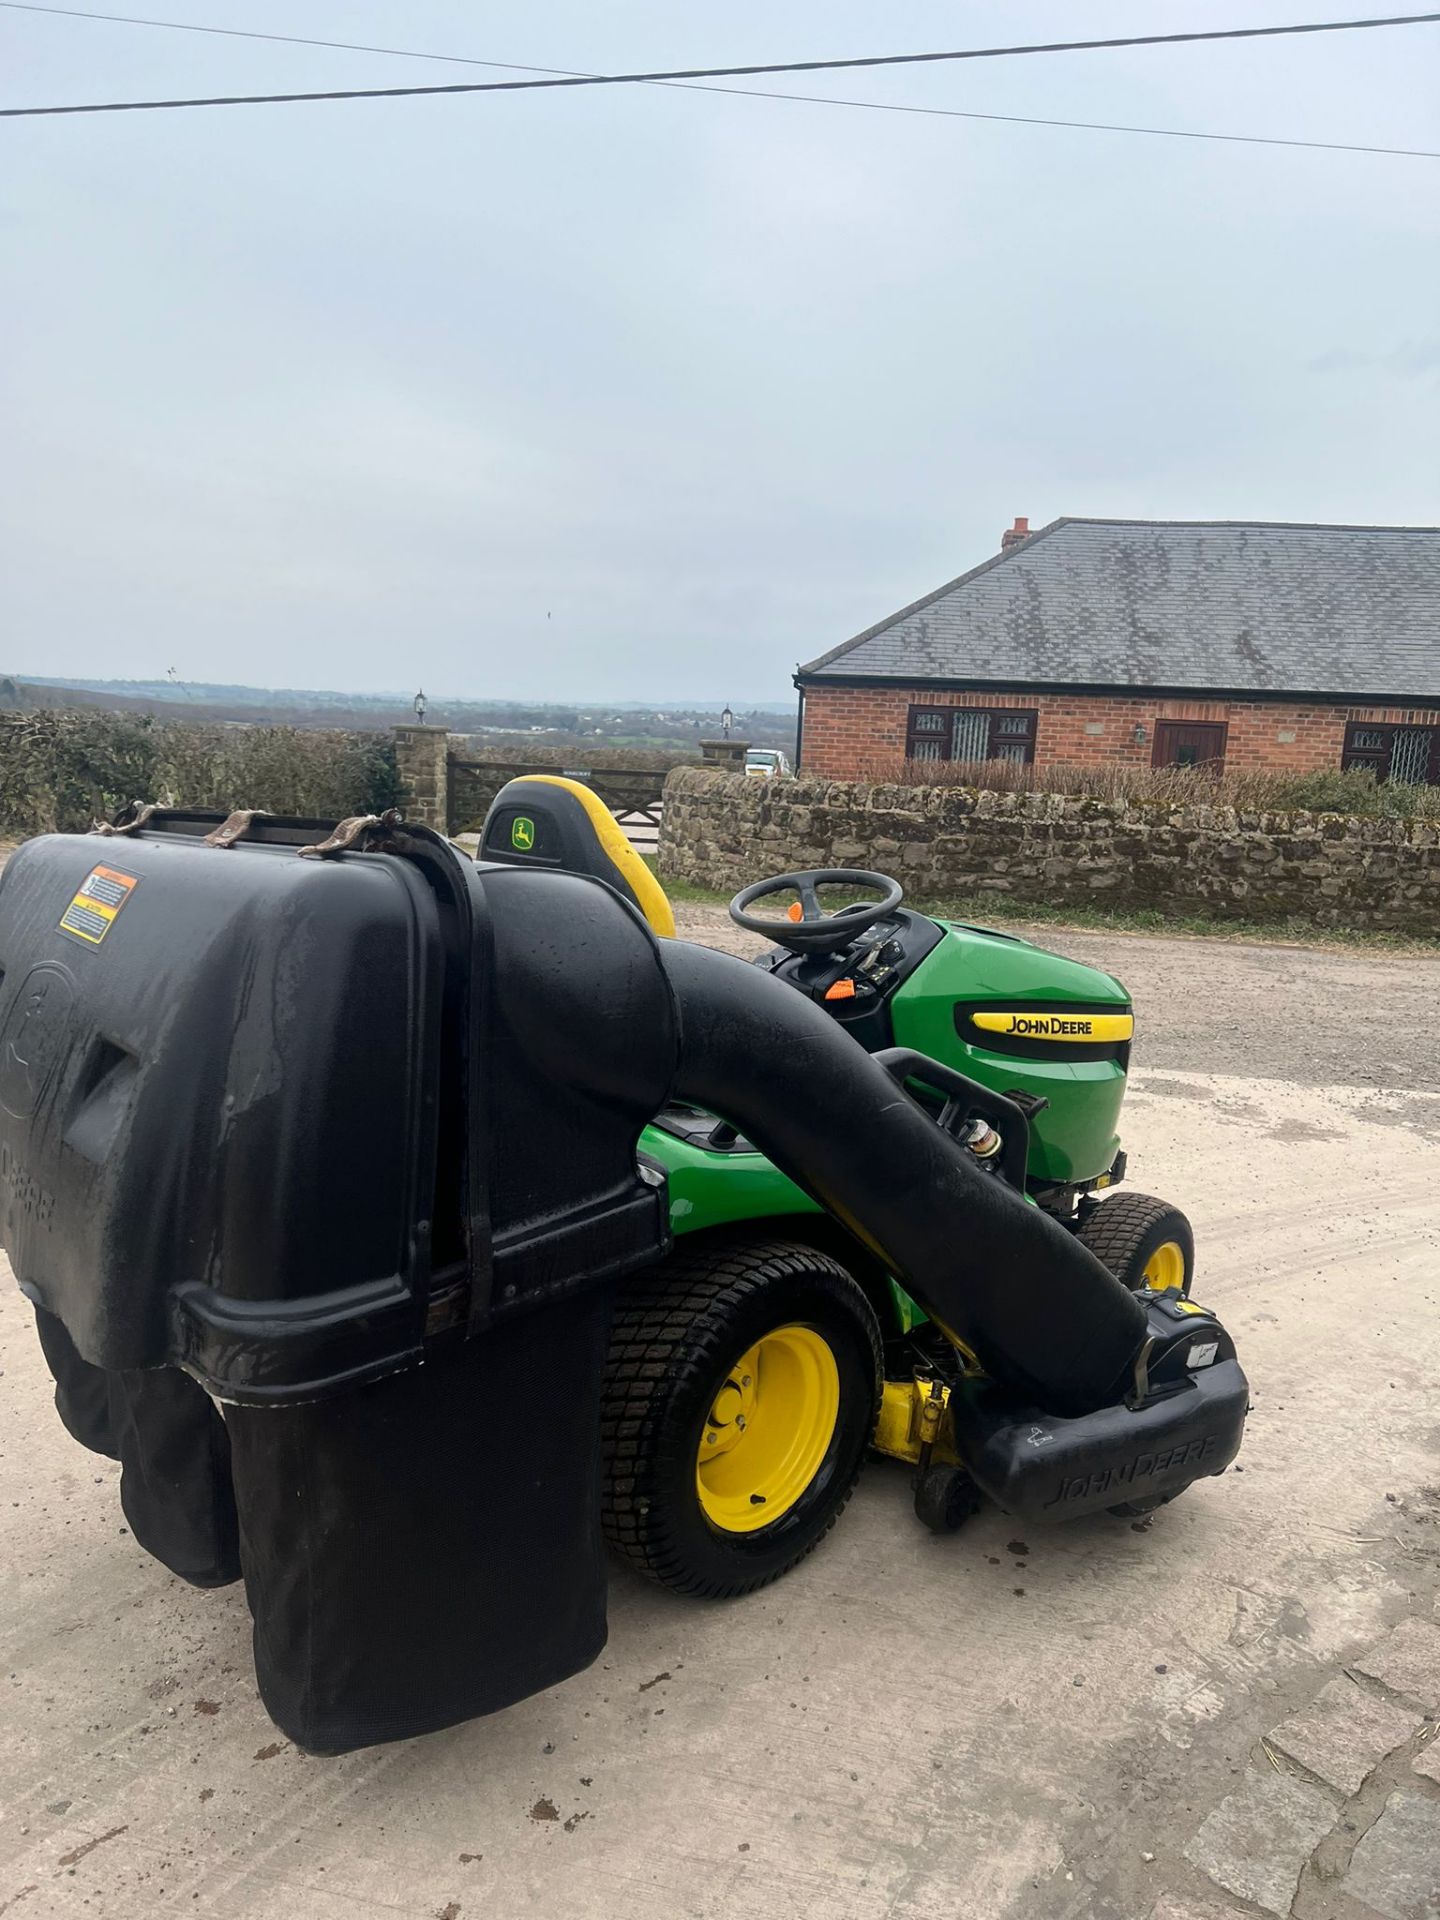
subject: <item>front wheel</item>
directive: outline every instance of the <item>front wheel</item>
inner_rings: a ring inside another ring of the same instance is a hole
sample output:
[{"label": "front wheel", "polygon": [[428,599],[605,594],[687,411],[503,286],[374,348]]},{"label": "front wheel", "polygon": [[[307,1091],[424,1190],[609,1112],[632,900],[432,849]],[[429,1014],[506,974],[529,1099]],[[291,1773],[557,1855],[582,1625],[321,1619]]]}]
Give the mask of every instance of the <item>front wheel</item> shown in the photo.
[{"label": "front wheel", "polygon": [[1142,1193],[1120,1193],[1094,1204],[1078,1231],[1078,1238],[1126,1286],[1134,1291],[1178,1288],[1184,1296],[1189,1294],[1194,1262],[1193,1229],[1184,1213],[1169,1203]]},{"label": "front wheel", "polygon": [[880,1338],[875,1316],[861,1288],[839,1263],[801,1243],[732,1241],[678,1252],[629,1282],[617,1306],[602,1393],[603,1517],[607,1539],[637,1570],[682,1593],[710,1597],[743,1595],[777,1578],[813,1549],[839,1516],[850,1496],[875,1427],[880,1395]]},{"label": "front wheel", "polygon": [[931,1464],[921,1475],[915,1490],[915,1509],[917,1516],[932,1532],[942,1535],[954,1532],[979,1511],[980,1497],[974,1482],[964,1469],[944,1464]]}]

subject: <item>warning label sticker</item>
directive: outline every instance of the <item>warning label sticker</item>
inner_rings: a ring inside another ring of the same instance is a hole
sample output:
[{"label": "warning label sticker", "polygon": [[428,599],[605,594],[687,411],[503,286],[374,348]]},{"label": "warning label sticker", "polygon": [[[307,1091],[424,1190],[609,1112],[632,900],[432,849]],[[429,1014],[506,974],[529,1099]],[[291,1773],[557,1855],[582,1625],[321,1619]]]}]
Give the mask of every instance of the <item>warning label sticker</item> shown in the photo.
[{"label": "warning label sticker", "polygon": [[92,945],[100,945],[139,882],[136,878],[100,864],[93,869],[67,906],[59,924],[60,929]]}]

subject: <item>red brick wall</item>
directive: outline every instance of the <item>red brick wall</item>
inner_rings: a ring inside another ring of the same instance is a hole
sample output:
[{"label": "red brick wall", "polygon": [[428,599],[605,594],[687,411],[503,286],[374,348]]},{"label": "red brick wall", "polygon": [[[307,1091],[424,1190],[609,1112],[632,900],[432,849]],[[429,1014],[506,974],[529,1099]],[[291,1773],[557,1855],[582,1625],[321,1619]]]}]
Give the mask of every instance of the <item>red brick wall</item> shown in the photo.
[{"label": "red brick wall", "polygon": [[[1150,695],[1095,695],[999,693],[983,689],[933,691],[874,687],[810,686],[805,693],[802,765],[806,774],[839,779],[861,778],[873,767],[891,766],[905,755],[908,715],[912,706],[962,706],[1029,709],[1038,712],[1035,763],[1150,765],[1157,720],[1219,721],[1227,724],[1225,759],[1229,768],[1305,772],[1339,768],[1347,721],[1440,723],[1440,709],[1349,707],[1271,701],[1163,699]],[[1137,723],[1146,729],[1143,743],[1133,737]]]}]

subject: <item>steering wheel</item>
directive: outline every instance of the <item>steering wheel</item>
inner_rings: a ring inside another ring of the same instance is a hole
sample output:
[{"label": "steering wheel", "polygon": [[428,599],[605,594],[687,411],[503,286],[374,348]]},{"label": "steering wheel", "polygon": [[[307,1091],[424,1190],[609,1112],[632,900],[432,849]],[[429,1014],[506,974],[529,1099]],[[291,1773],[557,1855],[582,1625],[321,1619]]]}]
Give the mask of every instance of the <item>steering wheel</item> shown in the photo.
[{"label": "steering wheel", "polygon": [[[879,873],[847,868],[785,873],[756,883],[738,892],[729,904],[729,916],[737,926],[797,952],[812,954],[834,952],[849,944],[853,938],[894,911],[903,901],[903,888],[897,880]],[[855,903],[828,914],[819,903],[817,888],[835,885],[879,891],[883,897],[878,903]],[[801,919],[780,919],[752,914],[748,910],[758,901],[781,892],[797,893],[802,911]]]}]

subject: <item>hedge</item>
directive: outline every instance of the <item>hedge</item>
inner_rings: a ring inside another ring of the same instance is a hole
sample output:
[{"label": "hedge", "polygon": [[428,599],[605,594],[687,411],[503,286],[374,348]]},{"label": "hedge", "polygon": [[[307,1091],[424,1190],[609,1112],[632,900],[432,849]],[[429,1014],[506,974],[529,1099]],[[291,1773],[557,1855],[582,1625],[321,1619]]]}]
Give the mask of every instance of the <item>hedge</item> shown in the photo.
[{"label": "hedge", "polygon": [[385,735],[272,727],[201,725],[90,709],[0,713],[0,832],[12,838],[45,831],[83,831],[132,800],[154,800],[166,805],[227,811],[243,806],[327,820],[395,805],[399,795],[392,741]]}]

